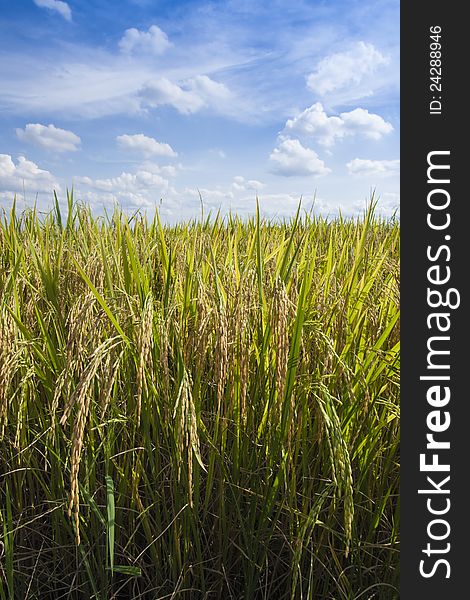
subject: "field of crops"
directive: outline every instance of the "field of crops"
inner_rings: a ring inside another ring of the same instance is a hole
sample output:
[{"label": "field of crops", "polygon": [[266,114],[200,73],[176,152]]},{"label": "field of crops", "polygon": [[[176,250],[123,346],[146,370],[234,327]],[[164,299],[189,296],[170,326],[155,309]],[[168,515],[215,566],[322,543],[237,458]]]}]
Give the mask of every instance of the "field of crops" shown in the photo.
[{"label": "field of crops", "polygon": [[299,212],[295,219],[283,222],[215,216],[169,227],[141,215],[127,216],[120,211],[101,219],[69,197],[69,212],[40,215],[35,211],[3,214],[0,231],[0,599],[149,599],[318,600],[391,599],[398,598],[399,456],[399,223],[377,218],[371,208],[358,220],[327,220]]}]

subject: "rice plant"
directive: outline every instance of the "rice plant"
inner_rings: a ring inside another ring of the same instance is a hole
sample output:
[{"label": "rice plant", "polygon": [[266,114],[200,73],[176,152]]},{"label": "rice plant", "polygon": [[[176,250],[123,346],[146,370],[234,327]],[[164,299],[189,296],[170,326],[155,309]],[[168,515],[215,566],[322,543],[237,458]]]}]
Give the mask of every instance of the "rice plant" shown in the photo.
[{"label": "rice plant", "polygon": [[170,226],[139,213],[129,217],[118,208],[108,217],[96,217],[69,195],[67,213],[62,215],[57,201],[51,214],[41,215],[34,209],[4,213],[0,225],[0,600],[41,598],[243,599],[316,600],[392,599],[398,597],[399,460],[399,223],[378,218],[371,206],[361,218],[329,220],[300,212],[291,220],[271,222],[259,217],[214,216]]}]

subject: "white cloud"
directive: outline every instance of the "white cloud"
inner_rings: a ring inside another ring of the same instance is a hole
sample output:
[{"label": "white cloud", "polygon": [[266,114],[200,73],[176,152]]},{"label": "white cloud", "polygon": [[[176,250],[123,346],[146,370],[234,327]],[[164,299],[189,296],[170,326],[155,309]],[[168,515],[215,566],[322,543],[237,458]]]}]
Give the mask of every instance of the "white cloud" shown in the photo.
[{"label": "white cloud", "polygon": [[357,108],[352,111],[340,113],[339,116],[328,116],[321,103],[317,102],[292,119],[288,119],[285,126],[284,132],[315,138],[319,144],[330,147],[338,140],[347,136],[359,134],[371,139],[377,140],[393,130],[393,126],[378,115],[361,108]]},{"label": "white cloud", "polygon": [[16,131],[17,136],[20,140],[31,143],[52,151],[59,152],[69,152],[76,151],[81,142],[80,137],[70,131],[58,128],[51,124],[47,126],[40,124],[30,124],[25,125],[25,129],[17,128]]},{"label": "white cloud", "polygon": [[384,176],[395,175],[399,173],[400,161],[399,159],[391,160],[373,160],[356,158],[346,164],[349,174],[361,176]]},{"label": "white cloud", "polygon": [[76,195],[92,205],[97,210],[106,205],[111,207],[117,204],[125,210],[154,209],[159,203],[162,198],[176,194],[175,190],[169,186],[169,181],[160,175],[147,170],[139,169],[136,173],[123,172],[115,177],[100,179],[93,179],[89,177],[75,177],[74,184]]},{"label": "white cloud", "polygon": [[352,111],[339,114],[344,123],[345,129],[348,135],[357,133],[365,136],[371,139],[378,140],[382,138],[385,135],[393,131],[393,126],[378,115],[373,113],[369,113],[368,110],[361,108],[357,108]]},{"label": "white cloud", "polygon": [[[323,97],[332,92],[359,84],[366,78],[371,76],[380,66],[386,65],[390,60],[385,56],[371,44],[360,41],[347,51],[334,53],[326,57],[319,62],[315,71],[307,77],[307,86],[316,94]],[[362,95],[367,95],[371,93],[370,90]]]},{"label": "white cloud", "polygon": [[138,51],[146,52],[159,55],[165,52],[165,50],[171,46],[167,34],[155,25],[151,25],[147,32],[133,28],[127,29],[119,42],[119,46],[121,51],[129,54],[137,50]]},{"label": "white cloud", "polygon": [[145,156],[157,155],[171,157],[176,157],[177,153],[172,148],[169,144],[159,142],[153,138],[146,136],[143,134],[139,134],[131,135],[125,134],[116,137],[116,139],[120,147],[126,150],[134,151],[142,153]]},{"label": "white cloud", "polygon": [[309,176],[311,175],[318,176],[327,174],[331,170],[326,167],[324,163],[313,150],[306,148],[296,139],[284,139],[273,151],[270,156],[270,160],[274,163],[273,170],[275,174],[286,176]]},{"label": "white cloud", "polygon": [[168,181],[159,175],[146,170],[139,170],[135,173],[122,172],[118,177],[102,179],[92,179],[88,177],[78,177],[74,179],[78,184],[82,184],[94,190],[113,193],[119,196],[124,193],[140,192],[155,189],[162,190],[168,188]]},{"label": "white cloud", "polygon": [[[114,115],[142,115],[154,107],[165,105],[173,106],[182,113],[191,114],[203,108],[209,108],[239,121],[256,120],[259,124],[260,112],[258,105],[234,83],[234,92],[222,83],[214,80],[211,73],[220,72],[229,73],[230,69],[248,60],[245,52],[228,49],[219,52],[188,39],[183,46],[179,46],[156,68],[154,55],[137,52],[129,53],[124,61],[122,53],[113,53],[101,47],[70,43],[60,47],[60,51],[53,45],[46,56],[16,50],[5,52],[0,62],[0,113],[21,115],[21,119],[33,114],[37,120],[42,115],[69,118],[91,119]],[[81,90],[77,94],[77,81]]]},{"label": "white cloud", "polygon": [[181,86],[164,77],[154,80],[144,85],[140,91],[139,95],[145,105],[152,107],[156,107],[164,105],[172,106],[181,113],[186,114],[191,114],[205,107],[223,108],[223,104],[227,102],[230,98],[230,92],[227,87],[223,84],[216,82],[205,75],[199,75],[183,82]]},{"label": "white cloud", "polygon": [[187,82],[188,87],[195,92],[207,103],[213,103],[219,101],[223,101],[228,99],[230,95],[228,88],[223,84],[215,81],[205,75],[198,75],[189,79]]},{"label": "white cloud", "polygon": [[232,186],[235,190],[240,192],[243,191],[247,191],[251,190],[258,191],[265,187],[265,184],[257,180],[247,180],[242,176],[235,176],[233,181]]},{"label": "white cloud", "polygon": [[334,144],[336,138],[340,138],[344,136],[344,124],[341,118],[337,116],[333,116],[329,117],[324,110],[322,104],[318,102],[306,109],[299,116],[287,120],[284,131],[287,133],[294,133],[303,136],[314,137],[321,145],[330,146]]},{"label": "white cloud", "polygon": [[[20,115],[60,115],[66,118],[83,118],[87,119],[124,113],[135,114],[140,111],[140,103],[137,97],[137,90],[149,76],[149,70],[127,63],[120,57],[120,61],[96,49],[94,63],[90,56],[71,58],[66,62],[60,55],[55,63],[40,62],[35,56],[28,57],[20,56],[12,58],[13,68],[7,68],[4,61],[0,61],[0,80],[5,83],[0,90],[0,110]],[[80,82],[78,93],[77,82]]]},{"label": "white cloud", "polygon": [[172,165],[164,165],[162,166],[152,162],[146,161],[140,165],[139,170],[146,171],[153,173],[159,174],[165,177],[175,177],[183,168],[182,164]]},{"label": "white cloud", "polygon": [[70,8],[68,4],[61,0],[33,0],[36,5],[41,8],[46,8],[56,12],[60,14],[65,20],[70,21],[72,20],[72,13]]},{"label": "white cloud", "polygon": [[11,156],[7,154],[0,154],[0,191],[12,194],[18,193],[22,193],[23,189],[35,194],[41,192],[46,192],[52,194],[53,190],[60,191],[60,186],[55,178],[49,171],[40,169],[38,165],[22,156],[18,156],[16,165]]},{"label": "white cloud", "polygon": [[191,90],[185,90],[176,84],[166,78],[162,77],[151,82],[143,86],[139,94],[145,105],[153,108],[164,105],[170,105],[177,109],[180,113],[187,114],[193,113],[204,107],[204,102],[200,96]]},{"label": "white cloud", "polygon": [[250,189],[258,191],[265,187],[265,184],[257,180],[248,180],[246,184],[247,189]]}]

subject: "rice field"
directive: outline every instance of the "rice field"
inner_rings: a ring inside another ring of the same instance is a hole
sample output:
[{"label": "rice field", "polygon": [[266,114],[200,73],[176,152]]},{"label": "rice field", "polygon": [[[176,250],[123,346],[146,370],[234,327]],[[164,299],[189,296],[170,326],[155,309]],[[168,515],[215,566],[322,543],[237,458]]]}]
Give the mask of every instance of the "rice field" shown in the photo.
[{"label": "rice field", "polygon": [[3,213],[0,225],[0,599],[91,599],[358,600],[399,598],[399,223],[376,217],[372,204],[361,218],[329,220],[300,212],[289,221],[213,216],[171,226],[162,224],[158,216],[126,215],[118,208],[107,217],[98,217],[68,195],[68,210],[61,214],[58,201],[50,214],[42,215],[35,210]]}]

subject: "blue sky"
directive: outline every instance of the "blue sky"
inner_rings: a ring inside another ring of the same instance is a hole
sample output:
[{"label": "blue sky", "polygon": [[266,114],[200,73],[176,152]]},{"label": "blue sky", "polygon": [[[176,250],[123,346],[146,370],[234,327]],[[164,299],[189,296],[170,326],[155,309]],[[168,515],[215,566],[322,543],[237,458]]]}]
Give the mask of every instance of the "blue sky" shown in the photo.
[{"label": "blue sky", "polygon": [[37,203],[42,210],[50,206],[54,188],[63,201],[66,189],[74,186],[75,194],[100,213],[118,203],[128,211],[158,207],[168,222],[197,215],[200,210],[199,192],[207,209],[253,213],[258,195],[262,212],[272,217],[293,214],[301,196],[305,207],[325,215],[359,213],[375,188],[383,215],[392,215],[399,205],[399,4],[398,0],[263,1],[241,0],[213,2],[198,1],[104,0],[22,0],[15,2],[0,1],[0,204],[8,208],[16,192],[19,205]]}]

